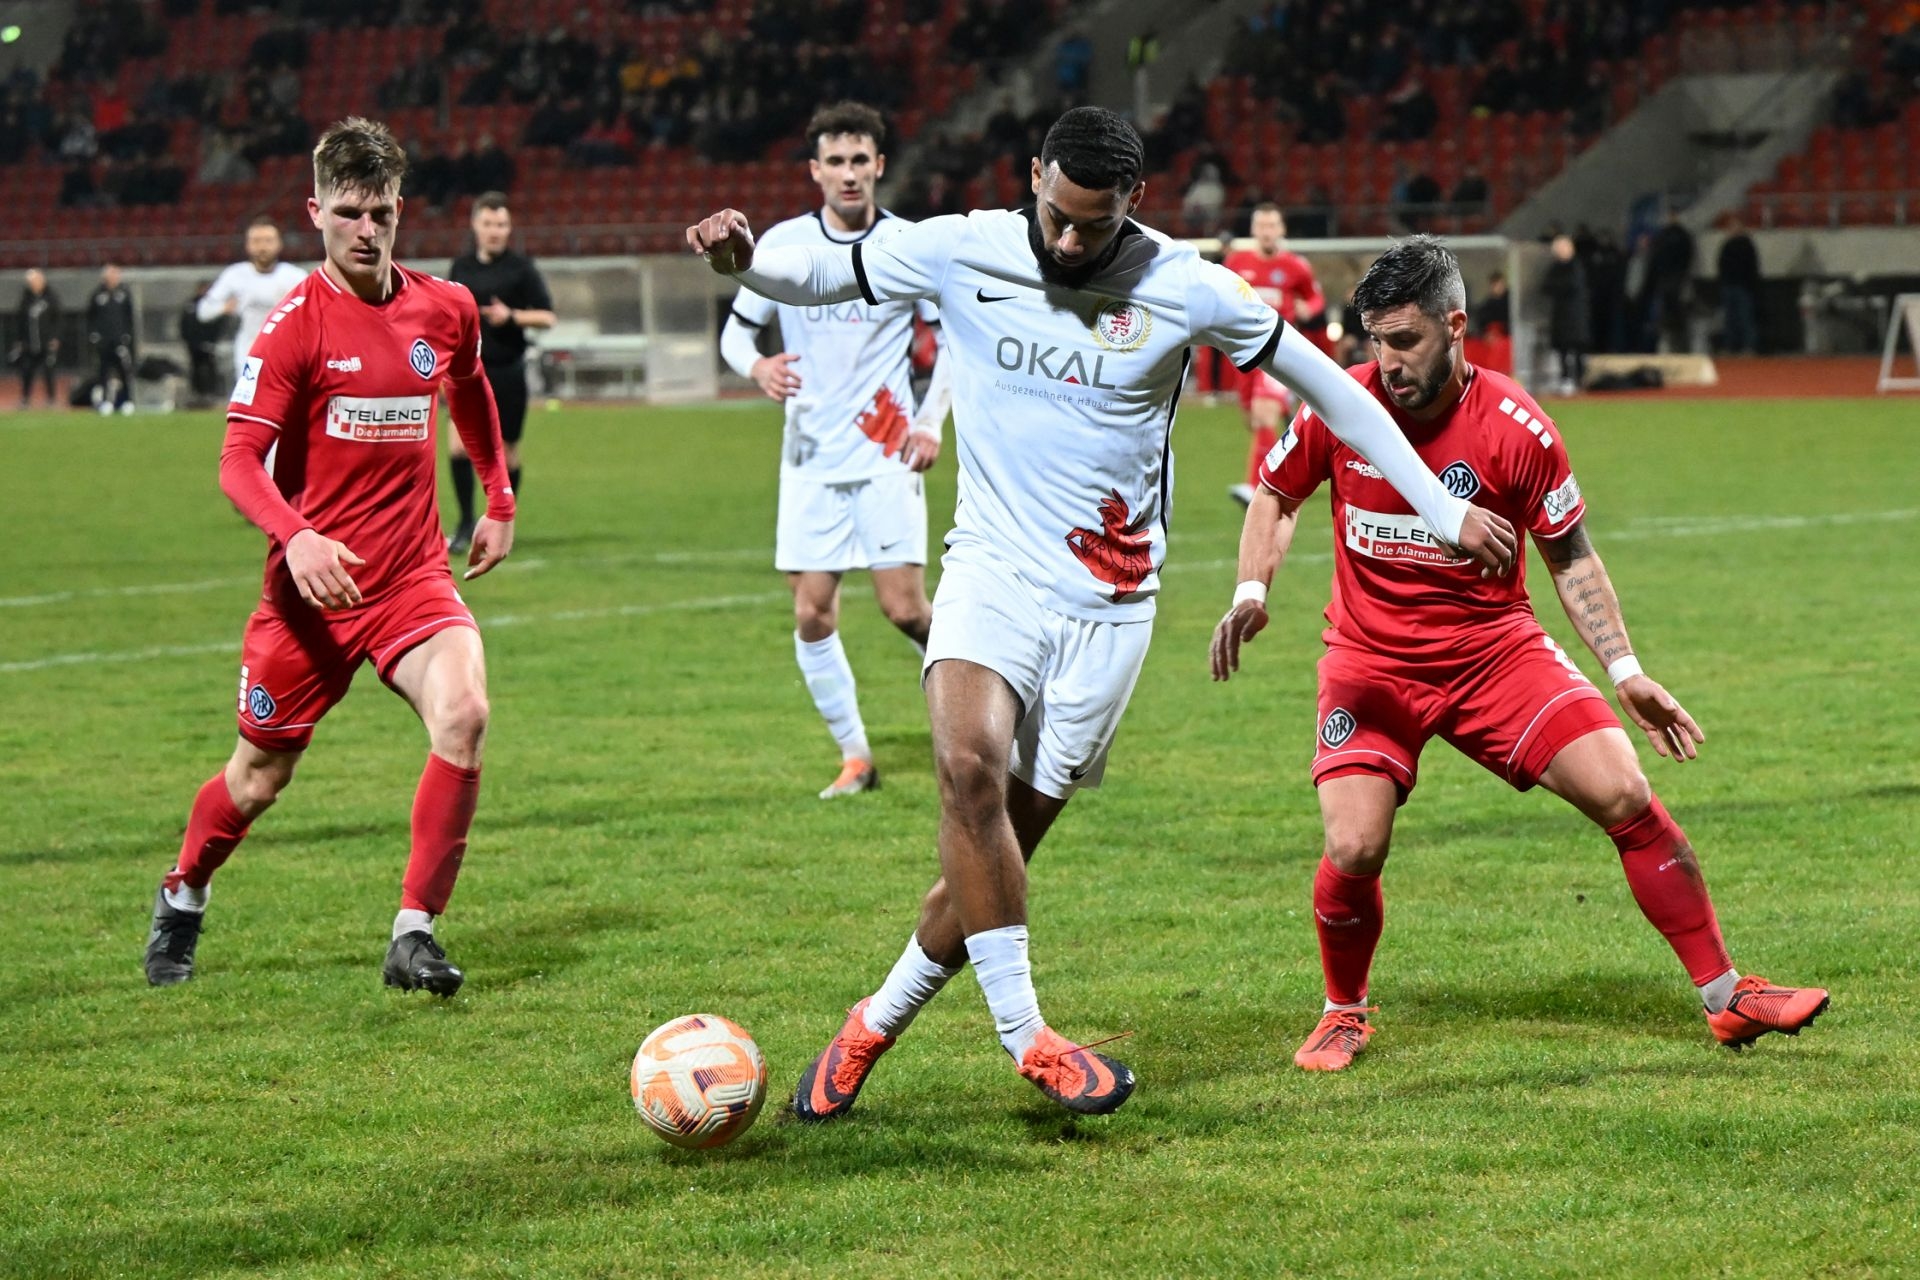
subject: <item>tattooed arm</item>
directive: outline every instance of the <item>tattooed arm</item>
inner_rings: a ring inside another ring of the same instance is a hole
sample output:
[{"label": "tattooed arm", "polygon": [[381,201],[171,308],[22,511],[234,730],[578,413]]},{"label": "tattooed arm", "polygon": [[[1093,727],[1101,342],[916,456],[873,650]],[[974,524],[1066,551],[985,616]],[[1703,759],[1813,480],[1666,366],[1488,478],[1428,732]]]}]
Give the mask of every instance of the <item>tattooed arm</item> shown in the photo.
[{"label": "tattooed arm", "polygon": [[[1611,673],[1616,664],[1633,657],[1620,604],[1603,564],[1582,521],[1557,539],[1535,538],[1536,544],[1548,566],[1564,609],[1590,650]],[[1629,718],[1644,731],[1658,754],[1680,760],[1693,759],[1705,735],[1691,717],[1663,687],[1638,670],[1637,662],[1615,684],[1616,697]]]}]

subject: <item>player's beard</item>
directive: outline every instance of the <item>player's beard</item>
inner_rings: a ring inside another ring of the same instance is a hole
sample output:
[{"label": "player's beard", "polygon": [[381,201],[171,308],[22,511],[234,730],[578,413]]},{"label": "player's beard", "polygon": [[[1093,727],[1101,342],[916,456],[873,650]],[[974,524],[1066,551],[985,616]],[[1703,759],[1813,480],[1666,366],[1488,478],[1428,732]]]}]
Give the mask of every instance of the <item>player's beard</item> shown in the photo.
[{"label": "player's beard", "polygon": [[1416,412],[1431,406],[1451,379],[1453,372],[1452,345],[1432,367],[1418,378],[1410,379],[1412,394],[1411,398],[1403,398],[1403,394],[1390,385],[1388,389],[1395,406],[1404,411]]},{"label": "player's beard", "polygon": [[1070,267],[1062,263],[1047,249],[1037,213],[1029,210],[1029,244],[1043,280],[1050,284],[1075,289],[1081,288],[1109,264],[1118,250],[1125,233],[1116,234],[1114,238],[1099,254],[1091,256],[1077,265]]}]

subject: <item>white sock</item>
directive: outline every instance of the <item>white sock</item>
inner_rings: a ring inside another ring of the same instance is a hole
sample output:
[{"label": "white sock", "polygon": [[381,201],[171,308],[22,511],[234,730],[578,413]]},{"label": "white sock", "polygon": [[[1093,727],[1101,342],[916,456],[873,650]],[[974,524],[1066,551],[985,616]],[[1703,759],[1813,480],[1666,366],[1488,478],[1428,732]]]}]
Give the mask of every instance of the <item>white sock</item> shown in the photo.
[{"label": "white sock", "polygon": [[845,757],[871,761],[872,755],[858,706],[856,683],[837,631],[817,642],[808,642],[795,632],[796,660],[814,702]]},{"label": "white sock", "polygon": [[432,935],[434,917],[429,912],[403,908],[396,914],[391,938],[397,939],[409,932],[422,931]]},{"label": "white sock", "polygon": [[870,1030],[885,1036],[898,1036],[911,1024],[920,1009],[933,998],[960,969],[939,965],[926,955],[915,937],[910,937],[908,944],[879,989],[873,995],[864,1013],[864,1021]]},{"label": "white sock", "polygon": [[1044,1025],[1032,981],[1028,950],[1028,931],[1026,925],[1014,925],[980,932],[967,937],[965,943],[975,973],[994,1019],[1001,1042],[1017,1064],[1021,1061]]},{"label": "white sock", "polygon": [[173,909],[194,913],[204,913],[207,908],[210,892],[210,886],[194,887],[182,881],[179,885],[165,890],[165,900]]},{"label": "white sock", "polygon": [[1704,984],[1700,984],[1697,988],[1707,1013],[1718,1013],[1724,1011],[1730,1003],[1740,976],[1736,970],[1729,969],[1726,973]]},{"label": "white sock", "polygon": [[1369,1007],[1366,998],[1355,1004],[1344,1004],[1336,1003],[1329,998],[1324,1001],[1323,1014],[1343,1009],[1356,1010],[1362,1010]]}]

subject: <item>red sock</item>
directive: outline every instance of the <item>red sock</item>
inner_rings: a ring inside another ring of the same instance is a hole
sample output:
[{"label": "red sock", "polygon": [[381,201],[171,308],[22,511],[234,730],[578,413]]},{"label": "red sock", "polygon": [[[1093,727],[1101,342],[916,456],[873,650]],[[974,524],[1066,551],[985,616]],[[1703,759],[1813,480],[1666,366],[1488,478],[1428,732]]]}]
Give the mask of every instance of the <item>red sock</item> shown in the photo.
[{"label": "red sock", "polygon": [[1366,998],[1369,970],[1385,920],[1380,875],[1358,876],[1342,873],[1324,855],[1314,879],[1313,902],[1328,999],[1339,1005],[1362,1004]]},{"label": "red sock", "polygon": [[458,876],[478,798],[480,769],[461,768],[430,752],[417,790],[412,815],[412,847],[403,882],[402,907],[435,915],[443,914]]},{"label": "red sock", "polygon": [[1247,484],[1257,487],[1259,483],[1259,468],[1267,455],[1278,441],[1278,433],[1272,428],[1263,426],[1254,429],[1253,440],[1249,456]]},{"label": "red sock", "polygon": [[226,861],[246,834],[251,822],[233,806],[222,769],[201,787],[195,798],[176,868],[166,876],[167,888],[178,888],[182,882],[196,888],[206,887],[215,871]]},{"label": "red sock", "polygon": [[1647,808],[1634,818],[1606,830],[1619,851],[1630,890],[1646,917],[1665,937],[1697,986],[1707,983],[1733,968],[1698,863],[1685,834],[1655,796]]}]

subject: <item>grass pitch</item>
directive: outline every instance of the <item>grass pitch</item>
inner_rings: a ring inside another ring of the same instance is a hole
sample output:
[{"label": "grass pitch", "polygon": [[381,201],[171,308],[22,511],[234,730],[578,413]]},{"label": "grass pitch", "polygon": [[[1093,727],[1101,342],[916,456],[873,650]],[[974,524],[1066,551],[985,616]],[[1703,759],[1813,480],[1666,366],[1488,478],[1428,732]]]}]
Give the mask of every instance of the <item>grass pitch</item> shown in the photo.
[{"label": "grass pitch", "polygon": [[[880,1066],[850,1123],[805,1129],[781,1111],[799,1070],[898,953],[933,869],[936,804],[914,656],[850,580],[843,625],[887,788],[847,803],[814,801],[837,761],[793,668],[784,584],[770,569],[778,412],[765,403],[683,411],[574,409],[533,418],[516,558],[466,593],[486,629],[495,715],[475,840],[442,937],[471,978],[453,1003],[402,997],[378,985],[425,736],[369,673],[322,729],[296,783],[219,878],[193,984],[150,991],[138,964],[153,885],[175,852],[191,795],[231,749],[234,666],[263,546],[216,492],[217,419],[12,415],[0,421],[0,510],[11,550],[0,573],[0,984],[8,1027],[0,1105],[0,1269],[6,1276],[1305,1275],[1900,1275],[1920,1270],[1920,986],[1914,947],[1920,696],[1912,617],[1920,592],[1920,449],[1904,402],[1586,402],[1559,413],[1640,653],[1709,732],[1698,764],[1648,766],[1701,853],[1737,963],[1782,981],[1831,985],[1835,1005],[1811,1033],[1736,1056],[1712,1044],[1680,967],[1633,905],[1606,837],[1543,792],[1519,796],[1436,743],[1399,825],[1374,990],[1381,1034],[1351,1073],[1318,1078],[1289,1065],[1320,1001],[1308,892],[1320,836],[1310,784],[1313,661],[1329,572],[1325,501],[1313,502],[1267,632],[1231,686],[1207,682],[1205,642],[1231,591],[1243,433],[1231,409],[1183,413],[1173,554],[1156,641],[1102,790],[1075,800],[1033,867],[1036,979],[1050,1022],[1083,1039],[1134,1029],[1119,1051],[1143,1083],[1118,1116],[1074,1122],[1012,1073],[970,976],[959,979]],[[742,1021],[770,1058],[774,1093],[757,1128],[717,1154],[673,1152],[631,1114],[624,1073],[637,1041],[668,1016],[705,1009]],[[1534,562],[1549,626],[1592,672]],[[933,482],[936,526],[952,506],[950,457]]]}]

